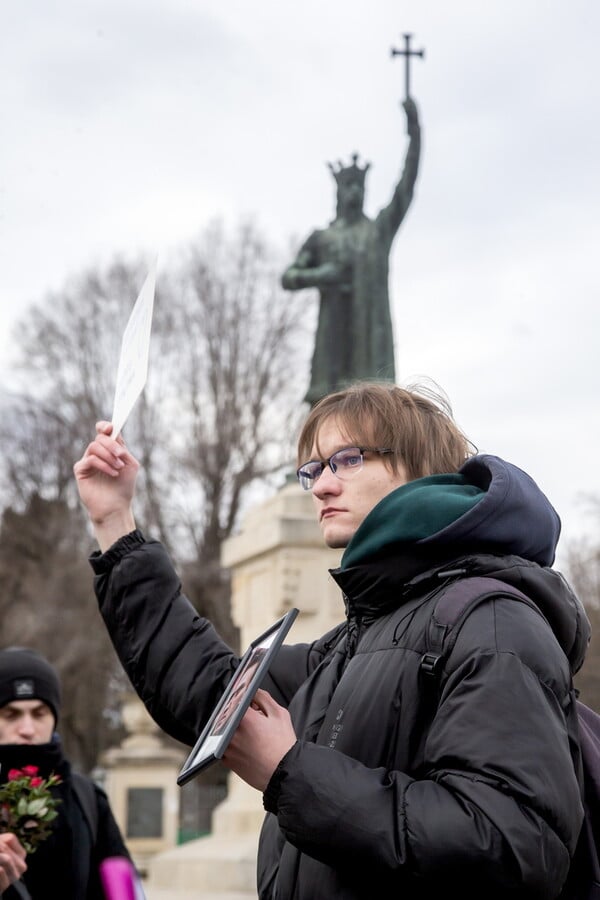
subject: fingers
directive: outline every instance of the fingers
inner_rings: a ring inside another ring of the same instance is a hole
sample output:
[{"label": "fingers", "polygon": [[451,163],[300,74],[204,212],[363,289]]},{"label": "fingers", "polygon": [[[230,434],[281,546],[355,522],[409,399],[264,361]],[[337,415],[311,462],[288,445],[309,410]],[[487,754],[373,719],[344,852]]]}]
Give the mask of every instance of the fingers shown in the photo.
[{"label": "fingers", "polygon": [[96,471],[100,471],[109,476],[116,477],[123,468],[125,464],[123,460],[113,451],[106,446],[99,440],[93,442],[87,447],[83,457],[75,464],[74,469],[76,477],[86,477]]},{"label": "fingers", "polygon": [[[96,423],[96,430],[97,434],[103,434],[107,436],[112,436],[113,426],[112,422],[102,420]],[[124,447],[125,446],[123,438],[120,433],[115,440],[120,445]]]},{"label": "fingers", "polygon": [[269,717],[274,718],[277,713],[277,710],[282,709],[266,691],[259,689],[255,695],[239,724],[237,730],[243,735],[251,725],[252,720],[257,714],[262,718]]},{"label": "fingers", "polygon": [[264,791],[279,762],[296,742],[297,738],[287,709],[281,706],[264,690],[259,690],[232,738],[223,757],[224,764],[250,785],[259,790]]},{"label": "fingers", "polygon": [[253,699],[251,706],[254,710],[258,711],[266,716],[273,716],[277,715],[279,711],[285,712],[284,708],[277,703],[268,692],[262,689],[258,689]]},{"label": "fingers", "polygon": [[112,429],[112,424],[107,422],[99,422],[96,426],[97,434],[96,439],[89,444],[85,451],[83,456],[74,466],[75,475],[79,479],[87,477],[98,471],[112,477],[117,477],[126,464],[137,467],[137,462],[127,450],[121,438],[116,441],[109,436]]},{"label": "fingers", "polygon": [[24,849],[17,839],[14,834],[2,834],[0,845],[0,890],[4,890],[11,884],[23,875],[27,868],[25,861],[26,854]]},{"label": "fingers", "polygon": [[26,858],[26,851],[18,839],[15,834],[9,832],[1,836],[2,840],[2,850],[7,848],[23,860]]}]

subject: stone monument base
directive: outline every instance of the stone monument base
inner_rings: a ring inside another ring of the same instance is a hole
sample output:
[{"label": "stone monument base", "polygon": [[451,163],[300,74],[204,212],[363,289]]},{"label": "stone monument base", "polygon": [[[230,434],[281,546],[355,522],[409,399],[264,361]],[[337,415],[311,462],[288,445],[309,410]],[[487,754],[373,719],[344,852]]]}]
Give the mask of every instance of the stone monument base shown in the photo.
[{"label": "stone monument base", "polygon": [[196,900],[213,897],[223,900],[231,895],[244,900],[256,896],[256,858],[258,833],[246,835],[226,836],[213,835],[195,840],[156,856],[150,866],[150,875],[145,889],[148,900],[160,900],[163,896],[172,900],[183,900],[183,896],[188,893]]}]

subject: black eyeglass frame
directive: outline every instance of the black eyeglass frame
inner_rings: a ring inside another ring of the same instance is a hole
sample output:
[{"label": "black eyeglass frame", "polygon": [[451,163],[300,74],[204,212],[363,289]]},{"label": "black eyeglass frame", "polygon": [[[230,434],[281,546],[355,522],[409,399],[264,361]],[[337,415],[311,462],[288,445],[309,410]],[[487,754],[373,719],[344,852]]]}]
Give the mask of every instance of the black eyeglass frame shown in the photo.
[{"label": "black eyeglass frame", "polygon": [[[339,454],[349,450],[357,450],[361,460],[360,466],[354,467],[356,473],[360,472],[364,464],[364,453],[368,452],[372,452],[380,454],[387,454],[395,452],[389,448],[383,448],[348,446],[339,449],[328,458],[324,460],[309,460],[300,466],[296,471],[297,478],[303,490],[310,491],[327,466],[329,466],[333,474],[341,480],[345,479],[337,473],[339,466],[334,463],[333,467],[331,461]],[[319,463],[321,467],[320,471],[313,478],[302,471],[308,466],[315,463]],[[305,484],[303,479],[309,483]]]}]

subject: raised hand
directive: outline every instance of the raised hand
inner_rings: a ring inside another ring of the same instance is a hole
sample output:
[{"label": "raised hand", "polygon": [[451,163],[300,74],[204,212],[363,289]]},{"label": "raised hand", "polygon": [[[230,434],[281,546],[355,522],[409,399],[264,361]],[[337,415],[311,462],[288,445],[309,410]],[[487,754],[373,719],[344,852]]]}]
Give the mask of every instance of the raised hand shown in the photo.
[{"label": "raised hand", "polygon": [[419,132],[419,124],[417,107],[414,101],[411,97],[407,97],[402,104],[407,116],[407,132],[411,137]]},{"label": "raised hand", "polygon": [[139,465],[137,461],[127,449],[121,437],[115,440],[111,437],[112,426],[110,422],[101,421],[96,424],[96,437],[87,447],[82,457],[74,466],[74,472],[81,500],[87,510],[94,528],[100,547],[104,551],[120,537],[136,528],[131,507]]}]

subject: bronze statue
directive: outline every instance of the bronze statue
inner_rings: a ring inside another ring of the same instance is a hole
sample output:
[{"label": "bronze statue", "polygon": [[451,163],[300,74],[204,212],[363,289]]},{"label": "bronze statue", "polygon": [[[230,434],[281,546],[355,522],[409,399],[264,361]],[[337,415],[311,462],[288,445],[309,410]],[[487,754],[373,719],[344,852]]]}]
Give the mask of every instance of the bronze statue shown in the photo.
[{"label": "bronze statue", "polygon": [[349,166],[329,166],[337,183],[337,204],[336,217],[327,228],[316,230],[308,237],[291,266],[282,275],[282,286],[288,290],[316,287],[320,293],[320,307],[312,362],[311,381],[305,398],[312,406],[326,394],[356,380],[365,379],[395,380],[393,339],[388,290],[389,255],[394,237],[410,205],[418,170],[420,151],[420,129],[416,104],[408,95],[403,104],[406,113],[409,141],[403,173],[390,202],[373,220],[363,213],[365,176],[370,164],[360,167],[355,153]]}]

